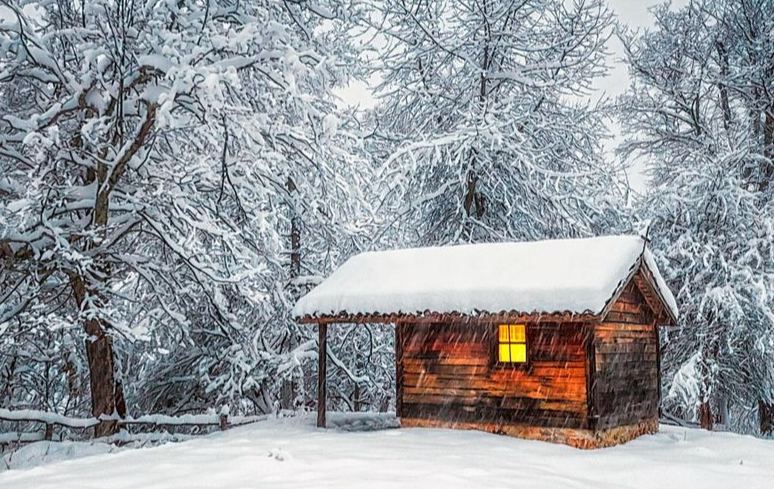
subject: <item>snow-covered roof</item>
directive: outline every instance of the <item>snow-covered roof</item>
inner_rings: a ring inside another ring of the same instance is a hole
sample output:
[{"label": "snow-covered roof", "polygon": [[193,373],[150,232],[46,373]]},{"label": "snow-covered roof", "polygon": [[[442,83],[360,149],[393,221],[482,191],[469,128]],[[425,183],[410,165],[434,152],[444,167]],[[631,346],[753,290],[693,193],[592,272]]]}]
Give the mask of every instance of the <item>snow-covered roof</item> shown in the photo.
[{"label": "snow-covered roof", "polygon": [[675,319],[677,315],[676,301],[661,276],[644,239],[639,236],[609,236],[603,237],[512,243],[493,243],[421,248],[362,253],[351,258],[329,277],[297,302],[293,312],[296,317],[303,317],[446,313],[472,314],[499,313],[547,314],[556,313],[599,315],[642,263],[650,273],[655,290]]}]

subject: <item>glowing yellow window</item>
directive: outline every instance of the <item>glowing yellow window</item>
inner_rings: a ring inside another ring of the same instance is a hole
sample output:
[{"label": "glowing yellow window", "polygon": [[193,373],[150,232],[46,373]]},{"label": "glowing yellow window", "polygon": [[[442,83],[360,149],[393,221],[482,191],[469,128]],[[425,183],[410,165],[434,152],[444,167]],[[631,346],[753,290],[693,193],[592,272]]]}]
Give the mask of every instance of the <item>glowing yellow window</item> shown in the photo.
[{"label": "glowing yellow window", "polygon": [[513,324],[511,325],[499,325],[498,330],[498,361],[502,363],[527,363],[527,348],[526,325],[522,324]]}]

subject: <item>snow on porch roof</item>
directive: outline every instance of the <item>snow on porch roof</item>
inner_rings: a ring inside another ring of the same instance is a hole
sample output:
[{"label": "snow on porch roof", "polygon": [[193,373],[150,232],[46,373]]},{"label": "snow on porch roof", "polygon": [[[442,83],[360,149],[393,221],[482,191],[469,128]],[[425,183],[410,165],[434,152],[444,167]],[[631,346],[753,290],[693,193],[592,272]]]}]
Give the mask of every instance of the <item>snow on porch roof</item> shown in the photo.
[{"label": "snow on porch roof", "polygon": [[299,300],[292,312],[297,318],[331,316],[454,313],[475,315],[489,313],[507,313],[542,314],[559,313],[600,315],[608,302],[625,283],[637,266],[644,263],[652,276],[655,287],[673,316],[677,317],[676,301],[660,274],[643,238],[639,236],[608,236],[604,237],[513,243],[494,243],[421,248],[362,253],[351,258],[328,278]]}]

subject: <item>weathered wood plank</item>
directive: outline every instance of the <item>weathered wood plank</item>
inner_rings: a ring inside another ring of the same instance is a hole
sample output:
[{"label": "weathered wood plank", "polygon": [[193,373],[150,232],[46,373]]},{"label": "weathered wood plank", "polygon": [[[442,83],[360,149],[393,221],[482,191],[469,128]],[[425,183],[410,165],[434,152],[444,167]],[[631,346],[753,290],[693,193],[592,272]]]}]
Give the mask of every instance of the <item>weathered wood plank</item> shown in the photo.
[{"label": "weathered wood plank", "polygon": [[649,321],[649,317],[644,314],[634,314],[626,312],[610,311],[606,317],[606,322],[617,322],[629,324],[647,324]]},{"label": "weathered wood plank", "polygon": [[587,400],[586,395],[586,353],[582,328],[580,323],[528,325],[529,366],[492,366],[494,324],[488,328],[472,328],[468,325],[413,324],[409,334],[405,329],[402,378],[403,417],[425,416],[429,419],[456,419],[460,416],[486,420],[505,416],[538,426],[571,425],[577,427],[585,425]]},{"label": "weathered wood plank", "polygon": [[593,364],[595,369],[594,389],[597,429],[605,429],[640,422],[644,419],[651,419],[657,416],[659,400],[659,385],[658,347],[654,314],[649,303],[634,281],[626,288],[603,322],[595,327]]},{"label": "weathered wood plank", "polygon": [[523,408],[517,409],[511,409],[493,405],[485,405],[467,409],[456,405],[445,405],[439,406],[435,404],[419,403],[406,403],[404,406],[405,412],[404,416],[411,418],[456,422],[480,422],[484,421],[514,423],[524,423],[539,426],[573,427],[582,425],[585,416],[578,412],[549,410],[539,408],[534,405],[525,404]]},{"label": "weathered wood plank", "polygon": [[[558,396],[548,388],[541,389],[540,387],[526,386],[519,390],[496,388],[478,388],[462,385],[452,385],[436,386],[425,385],[416,387],[404,387],[404,401],[411,396],[418,396],[437,397],[436,402],[455,404],[470,404],[470,400],[482,395],[497,397],[507,397],[511,399],[584,402],[586,398],[585,385],[564,389],[561,396]],[[420,399],[412,402],[420,402]]]}]

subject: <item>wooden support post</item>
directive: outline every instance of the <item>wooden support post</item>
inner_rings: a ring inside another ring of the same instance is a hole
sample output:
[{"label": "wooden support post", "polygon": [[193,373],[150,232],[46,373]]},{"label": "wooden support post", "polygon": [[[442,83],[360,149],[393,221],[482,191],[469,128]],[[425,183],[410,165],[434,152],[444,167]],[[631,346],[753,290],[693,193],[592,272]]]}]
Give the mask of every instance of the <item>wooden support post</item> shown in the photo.
[{"label": "wooden support post", "polygon": [[396,396],[396,415],[398,418],[402,417],[403,383],[403,333],[404,323],[398,322],[395,326],[395,350],[396,370],[395,374]]},{"label": "wooden support post", "polygon": [[221,413],[219,417],[219,427],[221,431],[224,431],[228,429],[228,415],[225,413]]},{"label": "wooden support post", "polygon": [[327,324],[323,323],[318,323],[318,394],[317,417],[317,427],[326,427],[326,404],[327,384],[326,386],[327,364],[326,360],[327,354]]},{"label": "wooden support post", "polygon": [[49,441],[51,441],[53,437],[53,431],[54,425],[46,423],[45,425],[44,440]]}]

